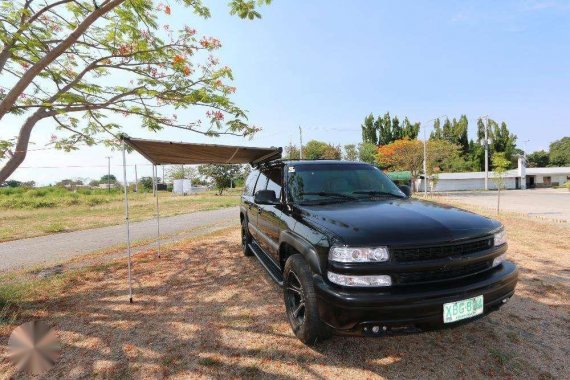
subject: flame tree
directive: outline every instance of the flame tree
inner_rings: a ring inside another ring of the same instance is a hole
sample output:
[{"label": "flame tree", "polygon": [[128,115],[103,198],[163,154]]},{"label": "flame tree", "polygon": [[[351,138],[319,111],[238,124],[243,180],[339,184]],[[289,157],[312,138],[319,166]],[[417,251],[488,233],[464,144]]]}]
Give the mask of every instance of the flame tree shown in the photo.
[{"label": "flame tree", "polygon": [[[386,145],[383,145],[378,148],[377,159],[378,163],[383,169],[409,171],[411,172],[413,190],[416,191],[416,181],[422,171],[423,165],[423,143],[418,140],[412,140],[405,138]],[[427,174],[430,175],[438,170],[445,170],[447,163],[455,159],[459,156],[459,147],[444,140],[431,140],[427,142]]]},{"label": "flame tree", "polygon": [[[139,118],[142,127],[152,131],[168,128],[178,128],[213,136],[221,134],[251,135],[257,129],[247,124],[246,113],[231,101],[230,96],[235,90],[229,83],[232,79],[231,68],[221,65],[213,53],[222,46],[216,38],[199,35],[190,25],[176,31],[167,24],[159,25],[159,15],[167,16],[176,11],[168,5],[150,0],[16,0],[0,2],[0,121],[18,124],[18,135],[14,137],[4,135],[0,139],[0,160],[4,161],[0,173],[0,182],[5,181],[25,159],[32,131],[41,121],[48,121],[60,131],[50,141],[56,148],[68,151],[76,149],[82,144],[91,145],[99,143],[115,145],[122,127],[112,120],[130,116]],[[258,19],[257,5],[266,4],[271,0],[230,0],[230,13],[245,19]],[[180,121],[176,115],[176,110],[203,106],[207,123]],[[198,17],[210,18],[210,10],[199,0],[181,0],[179,11],[191,11]],[[7,114],[15,116],[6,121]]]}]

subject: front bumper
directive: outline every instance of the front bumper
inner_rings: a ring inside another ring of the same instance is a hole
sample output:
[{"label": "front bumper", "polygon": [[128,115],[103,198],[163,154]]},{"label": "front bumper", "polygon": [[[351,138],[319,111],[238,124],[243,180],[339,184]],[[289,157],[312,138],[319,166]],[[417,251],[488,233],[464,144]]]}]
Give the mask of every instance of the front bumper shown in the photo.
[{"label": "front bumper", "polygon": [[442,284],[417,287],[384,288],[371,290],[365,289],[349,289],[338,287],[327,282],[320,276],[314,275],[315,288],[319,302],[318,306],[320,319],[339,333],[353,335],[378,335],[371,332],[371,326],[380,326],[380,333],[397,332],[415,332],[454,326],[478,318],[474,318],[452,323],[443,324],[443,304],[482,295],[484,296],[484,313],[480,317],[497,309],[513,295],[518,278],[518,268],[510,261],[505,261],[495,269],[464,279],[446,282]]}]

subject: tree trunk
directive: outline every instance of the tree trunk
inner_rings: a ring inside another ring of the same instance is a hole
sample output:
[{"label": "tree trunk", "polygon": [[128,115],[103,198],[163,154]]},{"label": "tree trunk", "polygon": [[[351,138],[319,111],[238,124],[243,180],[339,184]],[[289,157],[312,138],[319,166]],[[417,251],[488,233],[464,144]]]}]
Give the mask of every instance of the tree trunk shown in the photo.
[{"label": "tree trunk", "polygon": [[26,121],[22,126],[19,133],[17,143],[15,147],[15,151],[12,157],[8,159],[0,171],[0,182],[3,182],[7,180],[24,160],[26,157],[28,146],[32,130],[36,123],[43,118],[45,110],[39,110],[26,119]]},{"label": "tree trunk", "polygon": [[499,186],[498,190],[498,194],[497,209],[497,214],[500,214],[500,197],[501,191]]}]

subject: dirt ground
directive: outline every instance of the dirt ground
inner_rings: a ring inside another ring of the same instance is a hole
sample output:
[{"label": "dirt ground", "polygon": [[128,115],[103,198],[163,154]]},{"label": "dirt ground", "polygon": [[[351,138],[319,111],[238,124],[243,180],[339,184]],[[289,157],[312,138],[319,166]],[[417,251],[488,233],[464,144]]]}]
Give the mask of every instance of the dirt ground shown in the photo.
[{"label": "dirt ground", "polygon": [[[313,348],[306,347],[294,337],[286,320],[281,290],[271,281],[255,258],[242,257],[239,244],[239,230],[232,229],[190,242],[182,243],[163,253],[163,259],[157,259],[152,252],[137,256],[134,263],[134,304],[129,304],[126,292],[126,266],[124,261],[94,268],[77,276],[70,276],[58,289],[19,304],[17,317],[11,323],[0,325],[0,353],[6,352],[7,336],[16,325],[34,318],[43,318],[56,329],[63,346],[61,358],[44,378],[172,378],[176,379],[189,378],[356,379],[365,378],[510,378],[539,379],[570,378],[570,228],[517,217],[501,217],[508,230],[510,241],[509,255],[521,268],[521,277],[516,296],[500,310],[482,319],[455,329],[411,335],[380,338],[357,338],[335,337]],[[0,360],[0,377],[19,377],[5,358]]]}]

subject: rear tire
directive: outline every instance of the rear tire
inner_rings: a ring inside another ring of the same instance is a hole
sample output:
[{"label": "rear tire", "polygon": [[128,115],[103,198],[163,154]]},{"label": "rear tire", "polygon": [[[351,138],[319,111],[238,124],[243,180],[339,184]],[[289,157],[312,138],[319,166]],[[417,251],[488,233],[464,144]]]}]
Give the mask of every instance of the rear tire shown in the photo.
[{"label": "rear tire", "polygon": [[249,243],[250,245],[252,241],[252,239],[248,229],[248,223],[246,218],[243,218],[242,222],[241,235],[242,253],[243,251],[244,256],[251,256],[254,254],[253,253],[249,247]]},{"label": "rear tire", "polygon": [[330,330],[319,318],[318,313],[317,298],[314,288],[312,272],[301,254],[296,254],[289,257],[285,264],[284,275],[284,298],[287,316],[290,324],[295,335],[306,345],[313,345],[328,338],[332,335]]}]

